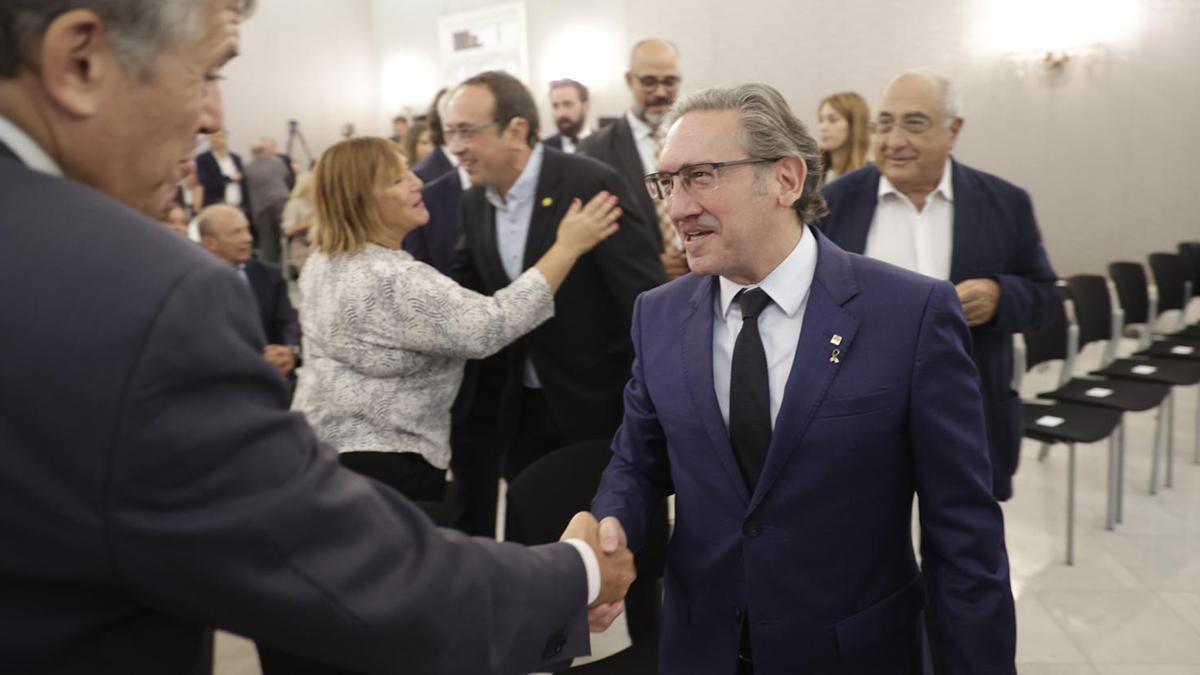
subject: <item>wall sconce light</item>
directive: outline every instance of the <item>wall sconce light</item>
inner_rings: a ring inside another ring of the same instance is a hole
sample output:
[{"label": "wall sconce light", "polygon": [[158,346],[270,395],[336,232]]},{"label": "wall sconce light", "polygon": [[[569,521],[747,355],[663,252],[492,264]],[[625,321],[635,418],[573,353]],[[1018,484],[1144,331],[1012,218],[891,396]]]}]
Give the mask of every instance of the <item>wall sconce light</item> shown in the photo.
[{"label": "wall sconce light", "polygon": [[1102,51],[1106,48],[1128,40],[1137,33],[1139,21],[1138,0],[991,0],[991,7],[978,27],[977,41],[988,51],[1001,54],[1025,67],[1036,67],[1049,72],[1063,72],[1071,61],[1085,59]]}]

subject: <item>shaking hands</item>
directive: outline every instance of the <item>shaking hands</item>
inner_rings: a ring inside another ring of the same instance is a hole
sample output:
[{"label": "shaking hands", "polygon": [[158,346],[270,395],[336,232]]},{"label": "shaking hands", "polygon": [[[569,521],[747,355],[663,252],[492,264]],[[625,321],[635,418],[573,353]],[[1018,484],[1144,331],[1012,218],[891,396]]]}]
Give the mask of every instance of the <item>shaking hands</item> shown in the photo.
[{"label": "shaking hands", "polygon": [[624,530],[617,519],[610,517],[599,523],[591,513],[580,512],[575,515],[562,535],[561,540],[578,539],[587,543],[596,554],[601,574],[601,588],[598,598],[589,608],[588,618],[591,632],[604,632],[624,610],[624,598],[630,585],[636,577],[633,555],[629,549]]}]

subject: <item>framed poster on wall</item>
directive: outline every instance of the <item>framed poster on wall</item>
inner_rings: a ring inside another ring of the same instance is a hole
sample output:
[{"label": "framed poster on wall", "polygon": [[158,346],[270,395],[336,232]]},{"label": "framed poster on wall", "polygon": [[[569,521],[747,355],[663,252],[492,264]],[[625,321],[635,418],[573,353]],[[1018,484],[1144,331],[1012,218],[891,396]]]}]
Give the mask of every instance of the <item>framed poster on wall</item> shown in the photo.
[{"label": "framed poster on wall", "polygon": [[488,70],[503,70],[526,82],[528,81],[528,53],[526,39],[525,8],[523,1],[447,15],[439,20],[439,39],[443,82],[457,83],[475,74]]}]

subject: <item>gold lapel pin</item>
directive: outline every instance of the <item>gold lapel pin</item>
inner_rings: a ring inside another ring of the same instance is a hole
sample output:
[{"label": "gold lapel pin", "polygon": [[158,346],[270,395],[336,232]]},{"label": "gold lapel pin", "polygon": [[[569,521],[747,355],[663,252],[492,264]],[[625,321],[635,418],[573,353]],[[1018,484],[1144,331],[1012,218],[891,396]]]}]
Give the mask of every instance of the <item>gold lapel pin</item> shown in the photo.
[{"label": "gold lapel pin", "polygon": [[842,336],[835,334],[830,338],[830,343],[835,346],[840,346],[843,340]]},{"label": "gold lapel pin", "polygon": [[553,205],[553,198],[549,197],[545,197],[541,202],[543,207],[549,207]]},{"label": "gold lapel pin", "polygon": [[841,353],[839,349],[833,349],[829,362],[835,364],[840,364],[840,359]]}]

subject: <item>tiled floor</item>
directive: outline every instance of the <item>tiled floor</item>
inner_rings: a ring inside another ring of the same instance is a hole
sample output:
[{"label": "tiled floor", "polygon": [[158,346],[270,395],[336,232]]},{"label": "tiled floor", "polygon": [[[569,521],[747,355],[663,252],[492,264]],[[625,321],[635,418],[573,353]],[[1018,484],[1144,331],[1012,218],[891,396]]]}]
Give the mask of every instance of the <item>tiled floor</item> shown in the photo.
[{"label": "tiled floor", "polygon": [[[1124,522],[1111,532],[1104,530],[1107,445],[1079,446],[1076,518],[1076,565],[1064,565],[1067,459],[1065,447],[1054,447],[1045,461],[1038,462],[1038,444],[1026,441],[1015,485],[1015,498],[1004,505],[1014,593],[1017,599],[1019,673],[1026,675],[1200,675],[1200,467],[1192,464],[1197,398],[1195,387],[1177,393],[1175,429],[1175,486],[1152,497],[1147,494],[1151,443],[1155,423],[1153,412],[1129,416],[1127,423]],[[216,675],[257,675],[258,669],[252,646],[238,637],[219,637]],[[1028,396],[1052,388],[1054,372],[1034,372],[1027,375],[1022,394]],[[628,643],[620,625],[597,642],[596,653],[611,653]],[[1087,349],[1081,356],[1080,373],[1098,360],[1099,354]]]}]

